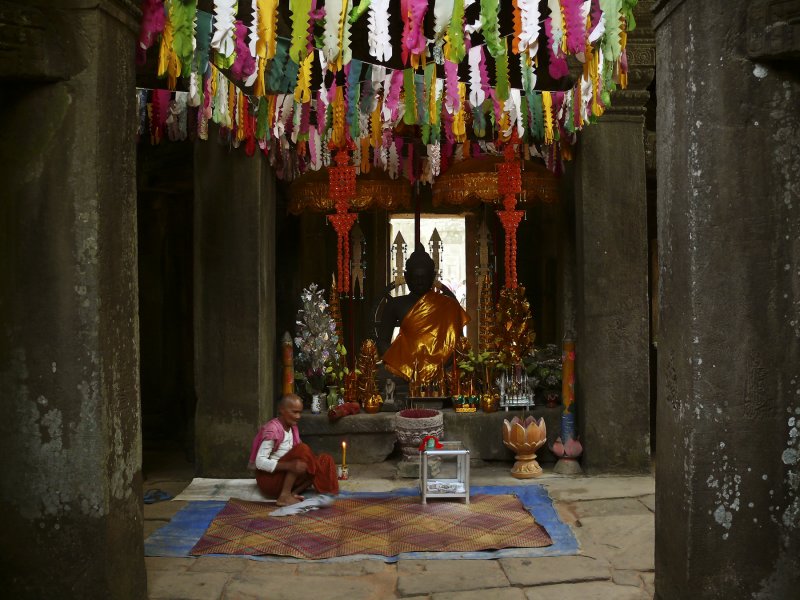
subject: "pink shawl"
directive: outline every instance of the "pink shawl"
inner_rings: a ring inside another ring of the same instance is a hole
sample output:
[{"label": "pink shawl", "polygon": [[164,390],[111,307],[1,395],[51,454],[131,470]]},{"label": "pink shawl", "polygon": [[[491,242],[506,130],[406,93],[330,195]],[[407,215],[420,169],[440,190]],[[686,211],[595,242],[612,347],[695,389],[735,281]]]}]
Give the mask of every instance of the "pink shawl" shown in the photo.
[{"label": "pink shawl", "polygon": [[[284,440],[284,427],[279,418],[273,418],[261,427],[258,431],[253,441],[251,451],[248,467],[250,469],[255,469],[255,461],[261,444],[266,440],[273,440],[276,448]],[[297,425],[293,425],[291,429],[293,440],[293,447],[300,443],[299,431]]]}]

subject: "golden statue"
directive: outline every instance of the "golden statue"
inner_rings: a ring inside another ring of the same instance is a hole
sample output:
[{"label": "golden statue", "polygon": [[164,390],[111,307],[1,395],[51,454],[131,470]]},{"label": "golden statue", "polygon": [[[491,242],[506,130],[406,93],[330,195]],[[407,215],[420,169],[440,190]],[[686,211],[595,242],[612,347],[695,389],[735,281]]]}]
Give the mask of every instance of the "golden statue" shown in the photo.
[{"label": "golden statue", "polygon": [[[443,364],[447,364],[469,318],[466,312],[449,290],[442,292],[433,288],[435,273],[434,262],[419,243],[416,249],[406,261],[405,280],[409,290],[407,295],[389,298],[384,309],[378,332],[378,347],[383,353],[383,361],[388,371],[409,381],[413,379],[424,382],[435,380]],[[396,325],[401,329],[393,343],[391,338]]]},{"label": "golden statue", "polygon": [[375,379],[378,357],[377,347],[374,341],[370,339],[365,339],[362,344],[356,365],[358,372],[358,399],[366,411],[371,413],[379,411],[383,400],[377,390]]}]

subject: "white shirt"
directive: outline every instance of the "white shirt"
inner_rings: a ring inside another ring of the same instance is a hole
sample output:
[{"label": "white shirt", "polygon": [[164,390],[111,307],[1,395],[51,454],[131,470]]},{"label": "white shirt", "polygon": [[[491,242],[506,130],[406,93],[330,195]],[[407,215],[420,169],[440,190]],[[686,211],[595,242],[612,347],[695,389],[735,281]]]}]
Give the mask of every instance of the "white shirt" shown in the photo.
[{"label": "white shirt", "polygon": [[293,446],[293,437],[291,429],[288,431],[284,431],[284,438],[277,448],[274,448],[274,440],[264,440],[260,446],[255,461],[256,469],[274,473],[279,459],[289,452]]}]

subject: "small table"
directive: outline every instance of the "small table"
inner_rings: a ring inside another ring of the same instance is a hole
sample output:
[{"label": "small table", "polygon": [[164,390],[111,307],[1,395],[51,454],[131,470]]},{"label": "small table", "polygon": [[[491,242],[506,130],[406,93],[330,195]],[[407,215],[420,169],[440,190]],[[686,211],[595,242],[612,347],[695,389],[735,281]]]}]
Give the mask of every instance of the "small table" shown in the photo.
[{"label": "small table", "polygon": [[[428,498],[463,498],[466,504],[469,504],[470,486],[469,473],[470,469],[469,450],[463,447],[462,443],[457,441],[449,442],[443,440],[441,449],[425,449],[421,451],[420,476],[420,487],[422,504],[426,504]],[[444,478],[428,479],[428,457],[446,457],[455,455],[457,462],[457,473],[454,479]]]}]

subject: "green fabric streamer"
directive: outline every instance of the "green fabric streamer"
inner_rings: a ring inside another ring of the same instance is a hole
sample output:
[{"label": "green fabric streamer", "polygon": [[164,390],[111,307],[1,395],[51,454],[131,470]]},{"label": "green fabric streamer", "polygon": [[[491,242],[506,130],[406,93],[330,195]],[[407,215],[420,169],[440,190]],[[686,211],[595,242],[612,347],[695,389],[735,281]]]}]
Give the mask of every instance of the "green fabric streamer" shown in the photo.
[{"label": "green fabric streamer", "polygon": [[435,74],[436,64],[432,62],[425,65],[423,73],[423,92],[421,96],[422,100],[420,104],[422,131],[422,140],[425,145],[429,144],[431,139],[430,110],[430,98],[432,93],[435,93]]},{"label": "green fabric streamer", "polygon": [[496,76],[496,93],[499,101],[504,102],[509,98],[510,91],[509,78],[509,70],[507,44],[503,38],[502,46],[503,50],[499,55],[495,56]]},{"label": "green fabric streamer", "polygon": [[173,48],[181,64],[181,75],[185,77],[190,76],[194,50],[193,45],[193,38],[194,20],[196,12],[196,0],[171,0],[169,4],[169,15],[173,28]]},{"label": "green fabric streamer", "polygon": [[284,73],[288,59],[288,41],[282,38],[278,38],[276,45],[276,53],[272,60],[268,66],[269,71],[265,84],[267,91],[278,93],[282,91],[282,85],[284,77]]},{"label": "green fabric streamer", "polygon": [[606,106],[611,106],[611,93],[616,89],[616,85],[613,79],[614,63],[613,61],[603,61],[601,101]]},{"label": "green fabric streamer", "polygon": [[363,15],[370,6],[371,0],[362,0],[358,6],[354,6],[350,14],[349,19],[349,23],[353,24]]},{"label": "green fabric streamer", "polygon": [[257,111],[256,132],[256,138],[260,140],[267,138],[269,131],[269,123],[267,119],[268,115],[268,103],[266,97],[260,97]]},{"label": "green fabric streamer", "polygon": [[201,76],[205,74],[208,69],[210,44],[211,40],[212,16],[210,13],[203,11],[197,11],[196,30],[195,36],[196,38],[196,49],[194,58],[196,69]]},{"label": "green fabric streamer", "polygon": [[544,118],[542,98],[541,92],[534,92],[532,96],[532,101],[530,106],[531,112],[531,133],[534,139],[535,140],[540,141],[544,139]]},{"label": "green fabric streamer", "polygon": [[568,132],[574,134],[576,130],[574,111],[574,94],[570,94],[565,97],[565,103],[566,105],[564,109],[565,116],[564,123],[564,129]]},{"label": "green fabric streamer", "polygon": [[473,131],[477,137],[482,138],[485,136],[486,128],[486,120],[485,115],[481,106],[473,107]]},{"label": "green fabric streamer", "polygon": [[307,55],[307,42],[311,5],[311,0],[291,0],[290,10],[292,11],[292,38],[289,53],[290,58],[296,63],[300,64]]},{"label": "green fabric streamer", "polygon": [[286,64],[279,92],[286,93],[293,93],[294,90],[297,84],[297,80],[300,66],[289,58]]},{"label": "green fabric streamer", "polygon": [[459,63],[464,59],[466,52],[464,41],[463,21],[464,17],[464,0],[454,0],[452,16],[447,33],[449,39],[450,49],[450,55],[449,59],[453,62]]},{"label": "green fabric streamer", "polygon": [[602,50],[605,57],[609,60],[615,60],[619,58],[621,52],[620,33],[620,13],[622,0],[600,0],[600,4],[604,14],[605,32],[602,38]]},{"label": "green fabric streamer", "polygon": [[482,25],[481,33],[483,34],[489,54],[494,57],[497,57],[504,52],[504,39],[500,37],[499,22],[499,14],[500,8],[498,0],[480,0],[480,14]]},{"label": "green fabric streamer", "polygon": [[639,0],[622,0],[621,12],[627,23],[627,27],[626,29],[628,32],[633,31],[636,27],[636,23],[633,11]]},{"label": "green fabric streamer", "polygon": [[413,125],[417,123],[416,106],[416,88],[414,78],[414,70],[408,67],[404,72],[403,87],[405,103],[405,110],[403,118],[404,123],[408,125]]},{"label": "green fabric streamer", "polygon": [[529,119],[527,99],[524,95],[521,99],[520,108],[521,116],[520,114],[521,121],[523,125],[523,133],[522,142],[528,142],[530,137],[529,132]]}]

